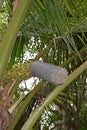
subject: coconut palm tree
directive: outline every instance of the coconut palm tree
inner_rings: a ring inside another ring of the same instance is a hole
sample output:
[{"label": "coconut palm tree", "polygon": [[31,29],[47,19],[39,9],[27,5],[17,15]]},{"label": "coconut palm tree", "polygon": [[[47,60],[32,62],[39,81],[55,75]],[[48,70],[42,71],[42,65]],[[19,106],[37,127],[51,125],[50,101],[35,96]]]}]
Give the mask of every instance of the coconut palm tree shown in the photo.
[{"label": "coconut palm tree", "polygon": [[[87,60],[86,62],[87,54],[87,34],[86,30],[87,20],[86,13],[87,15],[87,2],[84,0],[74,1],[66,0],[34,0],[36,1],[28,0],[25,1],[21,0],[9,0],[5,1],[1,0],[0,3],[1,10],[0,8],[1,19],[0,23],[1,27],[0,37],[0,56],[1,60],[0,65],[0,86],[4,89],[0,91],[1,97],[1,107],[0,118],[1,122],[0,127],[4,129],[13,130],[53,130],[79,130],[86,129],[87,125],[86,126],[87,117],[86,113],[87,109],[86,98],[87,91],[86,88],[87,80],[86,76],[87,72]],[[58,66],[66,68],[68,72],[68,76],[66,81],[64,84],[55,86],[54,84],[50,83],[47,80],[43,81],[39,76],[38,82],[36,82],[34,77],[33,85],[33,89],[31,91],[28,86],[24,87],[20,87],[19,84],[23,81],[33,77],[31,73],[30,68],[34,61],[38,61],[37,60]],[[26,52],[30,57],[26,59],[25,56]]]}]

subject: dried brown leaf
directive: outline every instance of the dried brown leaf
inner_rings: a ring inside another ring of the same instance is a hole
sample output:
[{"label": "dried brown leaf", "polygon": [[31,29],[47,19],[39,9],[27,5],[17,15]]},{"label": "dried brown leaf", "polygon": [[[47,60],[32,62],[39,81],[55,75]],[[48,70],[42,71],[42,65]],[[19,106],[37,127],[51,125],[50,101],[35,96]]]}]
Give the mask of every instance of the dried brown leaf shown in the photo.
[{"label": "dried brown leaf", "polygon": [[0,130],[7,130],[11,121],[12,117],[8,110],[2,105],[0,105]]}]

